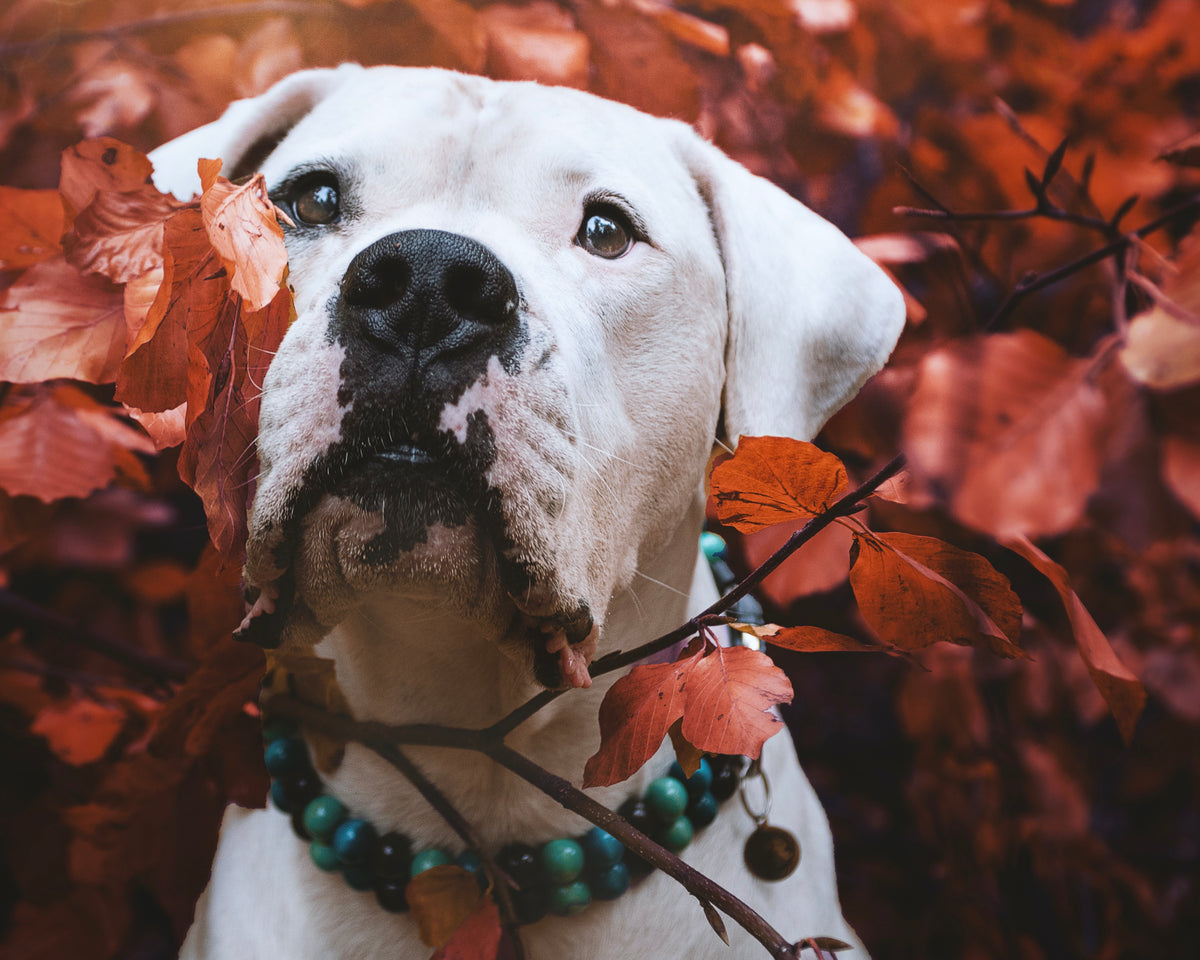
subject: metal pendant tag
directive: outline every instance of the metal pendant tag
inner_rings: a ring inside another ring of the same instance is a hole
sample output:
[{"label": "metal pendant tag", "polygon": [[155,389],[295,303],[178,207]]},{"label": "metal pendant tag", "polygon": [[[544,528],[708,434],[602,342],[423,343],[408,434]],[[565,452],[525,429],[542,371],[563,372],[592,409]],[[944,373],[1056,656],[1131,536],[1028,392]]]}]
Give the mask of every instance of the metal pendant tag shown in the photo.
[{"label": "metal pendant tag", "polygon": [[762,880],[773,882],[783,880],[794,872],[800,862],[801,854],[800,844],[788,830],[763,823],[758,826],[747,840],[744,847],[744,861],[752,874]]}]

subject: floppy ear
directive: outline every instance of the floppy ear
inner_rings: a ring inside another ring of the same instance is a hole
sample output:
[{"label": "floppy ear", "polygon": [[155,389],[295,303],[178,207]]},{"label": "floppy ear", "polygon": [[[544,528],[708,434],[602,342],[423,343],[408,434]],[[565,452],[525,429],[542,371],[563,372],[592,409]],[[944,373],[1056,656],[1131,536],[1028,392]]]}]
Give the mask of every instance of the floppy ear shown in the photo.
[{"label": "floppy ear", "polygon": [[690,143],[687,162],[708,205],[725,269],[729,322],[725,355],[726,369],[723,403],[725,434],[732,444],[740,435],[778,435],[807,440],[883,366],[903,329],[905,313],[902,295],[893,282],[838,229],[768,181],[754,175],[697,136]]},{"label": "floppy ear", "polygon": [[356,64],[345,64],[337,68],[306,70],[288,76],[257,97],[234,101],[217,120],[189,132],[159,147],[149,155],[154,166],[153,181],[157,188],[186,201],[201,189],[196,162],[202,158],[224,160],[222,175],[232,180],[254,172],[297,122],[333,89],[364,68]]}]

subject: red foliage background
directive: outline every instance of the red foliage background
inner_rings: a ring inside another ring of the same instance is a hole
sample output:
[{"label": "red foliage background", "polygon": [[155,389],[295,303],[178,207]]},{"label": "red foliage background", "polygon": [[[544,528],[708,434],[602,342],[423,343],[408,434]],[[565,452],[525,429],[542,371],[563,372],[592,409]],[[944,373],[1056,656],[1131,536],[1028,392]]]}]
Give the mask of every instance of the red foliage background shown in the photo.
[{"label": "red foliage background", "polygon": [[[1044,276],[1189,202],[1200,182],[1200,16],[1191,0],[572,0],[506,4],[456,0],[249,0],[217,6],[180,0],[116,0],[75,4],[14,0],[0,15],[0,181],[12,188],[55,188],[63,150],[85,137],[111,135],[144,150],[216,116],[232,98],[255,94],[293,69],[347,60],[439,66],[574,85],[693,123],[733,155],[838,223],[895,272],[909,294],[909,326],[890,365],[821,436],[859,478],[900,449],[913,466],[905,494],[871,509],[874,529],[938,536],[987,556],[1025,600],[1021,661],[939,643],[920,653],[920,664],[854,653],[777,654],[797,694],[786,716],[835,829],[845,912],[878,957],[1192,957],[1200,938],[1200,240],[1193,205],[1108,258],[1009,300],[1030,271]],[[200,501],[178,478],[175,450],[158,454],[111,403],[111,389],[62,382],[0,387],[0,716],[5,787],[0,797],[0,933],[6,957],[170,957],[204,879],[216,823],[227,798],[258,804],[265,788],[252,705],[260,657],[227,637],[242,614],[236,571],[210,549]],[[839,527],[805,548],[766,584],[771,618],[866,636],[844,566],[848,537]],[[1088,612],[1150,695],[1128,747],[1078,653]],[[1065,568],[1086,612],[1071,607],[1012,546],[1026,535]],[[1042,208],[1042,214],[994,220],[916,219],[893,212],[897,204],[962,212]],[[20,259],[9,256],[0,272],[0,332],[21,303]],[[64,461],[105,481],[91,497],[58,497]],[[761,560],[778,530],[750,535],[744,555]],[[1061,169],[1044,179],[1053,149],[1069,138]],[[12,227],[9,195],[0,191],[0,225]],[[1136,194],[1117,226],[1104,226]]]}]

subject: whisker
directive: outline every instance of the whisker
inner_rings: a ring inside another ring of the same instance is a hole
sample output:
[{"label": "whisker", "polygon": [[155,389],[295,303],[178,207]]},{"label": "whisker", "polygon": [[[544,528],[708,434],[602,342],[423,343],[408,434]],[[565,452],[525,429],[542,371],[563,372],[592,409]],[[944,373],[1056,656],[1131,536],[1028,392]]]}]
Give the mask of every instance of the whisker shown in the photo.
[{"label": "whisker", "polygon": [[690,597],[689,593],[674,586],[654,578],[635,568],[634,573],[639,576],[682,597]]}]

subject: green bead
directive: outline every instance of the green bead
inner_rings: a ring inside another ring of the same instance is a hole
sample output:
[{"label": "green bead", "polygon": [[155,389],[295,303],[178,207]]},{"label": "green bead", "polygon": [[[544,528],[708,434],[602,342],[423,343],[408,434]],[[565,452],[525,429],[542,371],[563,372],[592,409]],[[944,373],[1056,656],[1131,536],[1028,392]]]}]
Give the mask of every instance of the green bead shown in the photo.
[{"label": "green bead", "polygon": [[694,828],[690,820],[685,816],[679,816],[674,822],[667,827],[655,833],[655,837],[662,845],[672,852],[678,854],[691,842],[694,836]]},{"label": "green bead", "polygon": [[330,845],[314,840],[309,846],[310,857],[319,868],[325,871],[333,871],[339,869],[341,865],[336,853]]},{"label": "green bead", "polygon": [[684,784],[672,777],[667,776],[656,779],[649,785],[645,794],[645,803],[656,819],[665,824],[671,824],[685,811],[688,800],[688,792]]},{"label": "green bead", "polygon": [[410,869],[410,877],[414,877],[434,867],[451,863],[451,857],[445,852],[436,848],[429,848],[417,852],[413,857]]},{"label": "green bead", "polygon": [[540,856],[543,871],[550,881],[557,884],[568,884],[579,876],[584,867],[584,855],[582,847],[575,840],[563,838],[550,841],[542,846]]},{"label": "green bead", "polygon": [[591,903],[591,894],[588,886],[584,881],[576,881],[554,887],[550,890],[549,902],[550,910],[557,915],[564,917],[575,915],[583,911]]},{"label": "green bead", "polygon": [[346,817],[347,811],[343,804],[333,796],[322,795],[314,799],[306,806],[303,816],[304,826],[312,837],[325,843],[329,841],[340,822]]}]

